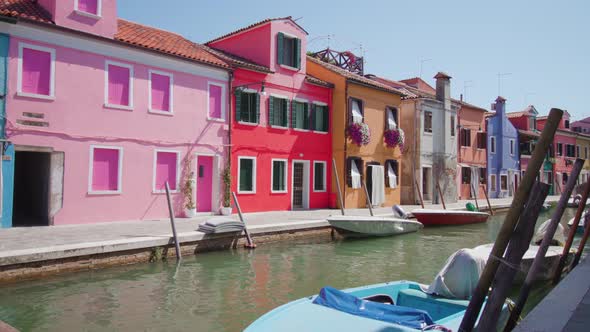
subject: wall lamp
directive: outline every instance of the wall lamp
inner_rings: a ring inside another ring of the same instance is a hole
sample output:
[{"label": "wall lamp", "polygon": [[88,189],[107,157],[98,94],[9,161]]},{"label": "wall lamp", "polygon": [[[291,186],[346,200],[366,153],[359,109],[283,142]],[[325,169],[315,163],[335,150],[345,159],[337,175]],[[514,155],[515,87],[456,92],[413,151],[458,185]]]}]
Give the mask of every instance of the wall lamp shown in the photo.
[{"label": "wall lamp", "polygon": [[266,96],[265,87],[265,81],[260,81],[262,82],[258,82],[246,84],[234,87],[235,94],[236,94],[245,90],[245,88],[249,86],[256,85],[260,84],[261,86],[260,91],[261,95]]}]

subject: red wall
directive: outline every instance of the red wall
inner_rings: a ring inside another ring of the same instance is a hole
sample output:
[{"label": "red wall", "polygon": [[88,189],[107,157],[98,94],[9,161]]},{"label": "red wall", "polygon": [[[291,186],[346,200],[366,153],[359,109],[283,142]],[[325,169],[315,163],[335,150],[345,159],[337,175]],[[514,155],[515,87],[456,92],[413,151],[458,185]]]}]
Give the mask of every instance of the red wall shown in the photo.
[{"label": "red wall", "polygon": [[529,125],[529,117],[527,116],[521,116],[519,117],[513,118],[509,118],[509,121],[513,124],[515,128],[523,130],[530,130]]}]

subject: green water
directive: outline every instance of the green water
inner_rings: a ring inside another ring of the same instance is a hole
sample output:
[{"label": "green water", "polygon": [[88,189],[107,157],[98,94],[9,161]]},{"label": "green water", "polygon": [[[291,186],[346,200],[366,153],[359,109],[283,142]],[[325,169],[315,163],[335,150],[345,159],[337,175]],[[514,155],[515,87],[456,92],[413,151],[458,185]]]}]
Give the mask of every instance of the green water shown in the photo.
[{"label": "green water", "polygon": [[[494,216],[485,224],[423,229],[417,233],[389,238],[352,240],[323,243],[315,243],[308,241],[261,245],[254,251],[239,250],[209,253],[185,258],[178,268],[175,263],[150,263],[50,278],[43,280],[0,286],[0,319],[24,331],[240,331],[262,314],[275,307],[295,299],[314,294],[325,285],[344,288],[404,279],[428,284],[453,252],[461,248],[472,247],[494,241],[504,216]],[[535,291],[531,302],[536,303],[547,293],[547,287]],[[562,223],[572,217],[576,210],[568,209]],[[539,220],[549,219],[549,213],[543,213]]]}]

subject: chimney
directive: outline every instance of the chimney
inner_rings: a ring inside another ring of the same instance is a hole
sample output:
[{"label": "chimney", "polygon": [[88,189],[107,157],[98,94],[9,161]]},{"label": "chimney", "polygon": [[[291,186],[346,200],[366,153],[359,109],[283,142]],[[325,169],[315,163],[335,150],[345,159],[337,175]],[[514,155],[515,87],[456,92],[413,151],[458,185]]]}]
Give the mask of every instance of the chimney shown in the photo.
[{"label": "chimney", "polygon": [[447,111],[451,109],[450,82],[451,76],[443,72],[439,72],[435,75],[436,83],[436,99],[444,103],[444,107]]},{"label": "chimney", "polygon": [[505,113],[505,104],[506,100],[504,97],[500,96],[498,96],[495,103],[495,108],[496,113]]}]

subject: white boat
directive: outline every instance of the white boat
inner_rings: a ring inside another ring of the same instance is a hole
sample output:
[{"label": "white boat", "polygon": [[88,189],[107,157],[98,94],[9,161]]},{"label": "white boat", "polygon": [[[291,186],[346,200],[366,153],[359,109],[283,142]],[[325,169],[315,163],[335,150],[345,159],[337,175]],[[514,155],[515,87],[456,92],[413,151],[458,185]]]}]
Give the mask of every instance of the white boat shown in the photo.
[{"label": "white boat", "polygon": [[[582,199],[582,196],[579,194],[573,197],[569,198],[568,201],[567,206],[570,207],[578,207]],[[586,207],[590,205],[590,201],[589,199],[586,203]]]},{"label": "white boat", "polygon": [[327,218],[327,221],[344,236],[389,236],[415,232],[424,227],[420,222],[406,219],[391,217],[367,216],[351,216],[345,215],[343,216],[331,216]]},{"label": "white boat", "polygon": [[[553,276],[563,250],[563,246],[550,246],[548,249],[542,264],[542,268],[536,280],[550,280]],[[520,268],[515,278],[515,283],[522,283],[525,279],[539,248],[537,245],[531,245],[523,257],[520,266]],[[494,243],[486,244],[474,248],[476,255],[487,260],[491,252]],[[574,255],[571,252],[568,256]]]}]

